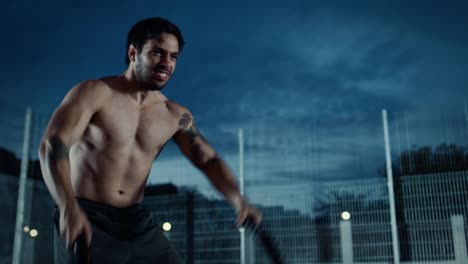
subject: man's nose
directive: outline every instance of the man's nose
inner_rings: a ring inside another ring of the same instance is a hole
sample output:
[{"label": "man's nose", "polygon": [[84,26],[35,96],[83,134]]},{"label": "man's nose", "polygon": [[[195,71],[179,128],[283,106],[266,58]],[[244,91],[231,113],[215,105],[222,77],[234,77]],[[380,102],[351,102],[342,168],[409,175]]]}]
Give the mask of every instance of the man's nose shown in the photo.
[{"label": "man's nose", "polygon": [[171,61],[170,59],[170,55],[168,54],[164,54],[166,55],[161,56],[161,60],[160,63],[168,66],[168,64],[169,66]]}]

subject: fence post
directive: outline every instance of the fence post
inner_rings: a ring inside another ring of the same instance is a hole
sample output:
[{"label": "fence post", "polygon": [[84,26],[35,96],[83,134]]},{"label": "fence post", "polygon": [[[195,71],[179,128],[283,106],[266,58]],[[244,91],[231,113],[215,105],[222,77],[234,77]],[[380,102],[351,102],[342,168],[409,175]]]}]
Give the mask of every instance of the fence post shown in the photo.
[{"label": "fence post", "polygon": [[455,257],[455,263],[460,264],[468,264],[467,248],[466,241],[464,225],[464,220],[462,215],[452,215],[451,218],[451,226],[453,238],[453,242]]},{"label": "fence post", "polygon": [[387,111],[382,109],[382,115],[384,135],[385,150],[386,160],[387,182],[389,197],[390,208],[391,226],[393,254],[394,264],[399,264],[400,262],[399,245],[397,227],[396,213],[396,209],[394,193],[393,178],[391,157],[390,144],[388,124],[387,115]]},{"label": "fence post", "polygon": [[[239,127],[238,133],[239,155],[239,186],[241,195],[244,195],[244,190],[243,159],[244,150],[243,135],[243,129]],[[240,236],[240,264],[246,264],[246,259],[248,258],[246,254],[246,231],[244,227],[240,227],[242,228],[239,228]]]},{"label": "fence post", "polygon": [[340,223],[341,245],[342,259],[342,263],[345,264],[353,264],[354,262],[353,249],[352,232],[351,225],[351,221],[349,220],[342,220]]},{"label": "fence post", "polygon": [[30,138],[31,126],[31,119],[32,113],[30,108],[26,108],[25,123],[22,154],[20,175],[19,180],[17,205],[16,216],[15,234],[14,239],[12,259],[12,264],[20,264],[21,256],[22,240],[23,232],[22,227],[24,218],[25,206],[25,192],[26,186],[29,157]]}]

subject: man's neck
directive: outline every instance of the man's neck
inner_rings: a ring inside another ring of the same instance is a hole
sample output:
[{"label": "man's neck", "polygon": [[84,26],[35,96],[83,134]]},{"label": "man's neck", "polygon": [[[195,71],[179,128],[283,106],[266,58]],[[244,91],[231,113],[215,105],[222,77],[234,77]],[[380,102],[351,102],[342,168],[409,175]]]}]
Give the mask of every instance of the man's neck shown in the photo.
[{"label": "man's neck", "polygon": [[164,97],[160,91],[148,89],[148,88],[143,86],[136,78],[134,74],[128,69],[119,77],[127,83],[124,86],[124,88],[128,93],[132,95],[132,96],[138,103],[142,105],[151,98],[164,98]]}]

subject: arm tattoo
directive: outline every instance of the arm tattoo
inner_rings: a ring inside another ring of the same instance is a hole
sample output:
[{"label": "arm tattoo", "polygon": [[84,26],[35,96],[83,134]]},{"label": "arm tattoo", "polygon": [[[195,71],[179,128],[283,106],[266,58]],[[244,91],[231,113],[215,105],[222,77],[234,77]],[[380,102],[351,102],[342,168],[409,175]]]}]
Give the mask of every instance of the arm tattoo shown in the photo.
[{"label": "arm tattoo", "polygon": [[[192,118],[188,113],[184,113],[179,121],[179,126],[181,126],[190,137],[192,140],[196,138],[197,137],[201,138],[204,141],[206,141],[199,131],[198,130],[194,123]],[[192,123],[191,125],[189,124]]]},{"label": "arm tattoo", "polygon": [[61,140],[56,138],[52,138],[50,141],[50,144],[51,150],[49,153],[49,158],[52,159],[56,159],[69,158],[69,149]]},{"label": "arm tattoo", "polygon": [[203,137],[195,125],[196,124],[192,124],[192,126],[188,127],[188,129],[186,131],[191,138],[194,139],[198,137],[199,138],[206,142],[205,138]]},{"label": "arm tattoo", "polygon": [[192,145],[190,153],[191,156],[197,165],[202,166],[209,166],[210,164],[214,164],[214,162],[216,162],[220,161],[220,158],[216,155],[215,155],[211,157],[209,155],[206,151],[204,151],[200,145],[196,143]]},{"label": "arm tattoo", "polygon": [[200,145],[195,143],[191,147],[190,154],[194,159],[199,160],[205,155],[205,154],[201,148],[201,146]]},{"label": "arm tattoo", "polygon": [[206,141],[196,127],[190,114],[186,113],[184,113],[180,119],[179,122],[179,126],[183,129],[183,133],[188,136],[189,139],[191,143],[190,151],[190,155],[193,159],[202,161],[207,154],[200,143],[202,143],[198,140],[202,140],[202,142],[206,142]]},{"label": "arm tattoo", "polygon": [[187,113],[184,113],[179,121],[179,126],[181,126],[183,128],[187,128],[187,127],[192,120],[191,116]]}]

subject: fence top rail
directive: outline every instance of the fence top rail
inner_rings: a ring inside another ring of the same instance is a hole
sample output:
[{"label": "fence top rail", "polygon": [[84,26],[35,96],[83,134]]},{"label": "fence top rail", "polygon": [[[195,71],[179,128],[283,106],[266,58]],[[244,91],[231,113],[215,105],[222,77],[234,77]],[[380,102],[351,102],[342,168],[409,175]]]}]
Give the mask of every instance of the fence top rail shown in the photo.
[{"label": "fence top rail", "polygon": [[[466,170],[464,171],[440,172],[436,173],[419,174],[415,175],[404,175],[400,177],[402,182],[421,182],[421,180],[437,182],[446,182],[448,178],[449,179],[453,179],[460,180],[458,179],[468,180],[468,171]],[[464,176],[466,177],[461,177]]]}]

